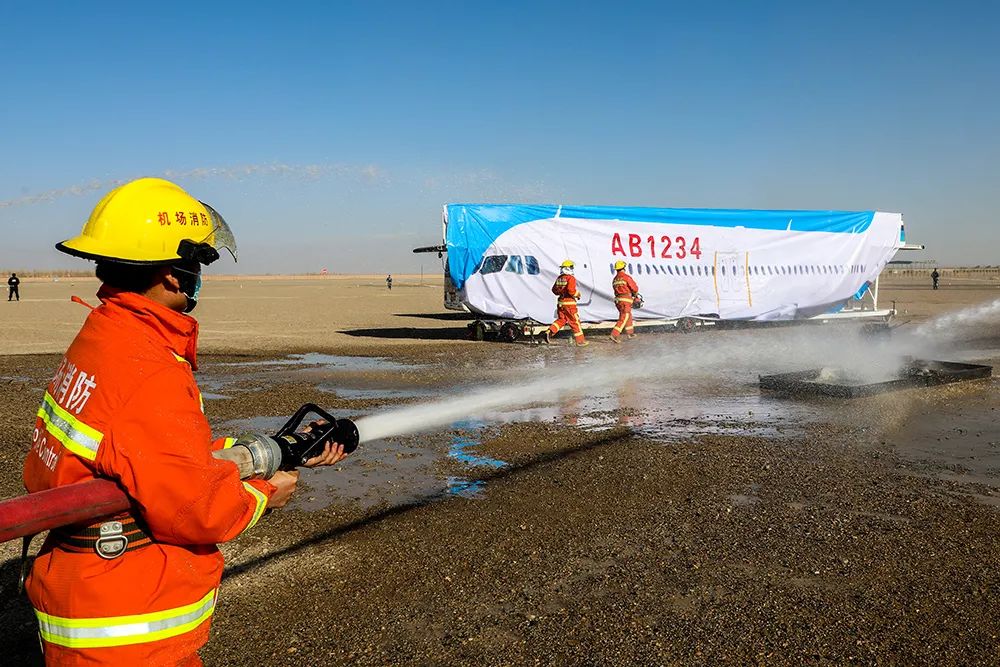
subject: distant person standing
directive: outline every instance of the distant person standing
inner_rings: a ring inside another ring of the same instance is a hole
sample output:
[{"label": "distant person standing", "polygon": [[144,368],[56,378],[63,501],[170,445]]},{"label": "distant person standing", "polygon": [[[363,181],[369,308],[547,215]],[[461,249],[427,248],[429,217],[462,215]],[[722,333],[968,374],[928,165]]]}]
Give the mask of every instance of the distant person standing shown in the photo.
[{"label": "distant person standing", "polygon": [[390,292],[392,288],[392,284],[393,280],[391,274],[388,274],[386,280],[386,282],[387,288]]},{"label": "distant person standing", "polygon": [[619,314],[619,318],[610,335],[612,342],[620,344],[620,337],[623,331],[630,339],[635,337],[632,309],[639,292],[636,282],[625,270],[627,264],[622,260],[617,260],[614,265],[615,273],[612,283],[615,304]]},{"label": "distant person standing", "polygon": [[9,289],[8,302],[15,299],[19,302],[19,285],[20,281],[16,274],[17,273],[12,273],[7,282]]},{"label": "distant person standing", "polygon": [[931,272],[932,284],[932,289],[937,291],[939,282],[940,274],[936,268]]}]

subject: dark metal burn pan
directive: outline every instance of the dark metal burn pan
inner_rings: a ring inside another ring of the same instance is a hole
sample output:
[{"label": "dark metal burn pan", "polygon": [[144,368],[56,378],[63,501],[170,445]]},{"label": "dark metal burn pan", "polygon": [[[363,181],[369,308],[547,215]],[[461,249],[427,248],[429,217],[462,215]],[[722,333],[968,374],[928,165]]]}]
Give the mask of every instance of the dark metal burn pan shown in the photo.
[{"label": "dark metal burn pan", "polygon": [[845,398],[855,398],[904,389],[931,386],[991,377],[992,366],[941,361],[909,359],[905,361],[896,377],[877,382],[854,381],[849,378],[838,378],[828,379],[823,377],[824,369],[819,369],[763,376],[759,376],[760,388],[795,395],[818,395]]}]

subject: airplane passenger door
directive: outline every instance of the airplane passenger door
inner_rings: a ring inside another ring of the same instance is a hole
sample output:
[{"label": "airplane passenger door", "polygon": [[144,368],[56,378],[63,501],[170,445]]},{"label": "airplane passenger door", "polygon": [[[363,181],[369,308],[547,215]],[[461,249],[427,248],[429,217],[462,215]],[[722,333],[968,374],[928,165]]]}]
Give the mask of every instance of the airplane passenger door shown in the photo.
[{"label": "airplane passenger door", "polygon": [[745,263],[746,259],[745,253],[727,252],[716,252],[715,257],[715,288],[720,317],[725,317],[737,309],[742,309],[750,304],[750,295]]},{"label": "airplane passenger door", "polygon": [[587,247],[578,234],[562,234],[567,259],[573,260],[575,264],[574,272],[581,297],[578,302],[579,305],[590,305],[594,286],[593,265]]}]

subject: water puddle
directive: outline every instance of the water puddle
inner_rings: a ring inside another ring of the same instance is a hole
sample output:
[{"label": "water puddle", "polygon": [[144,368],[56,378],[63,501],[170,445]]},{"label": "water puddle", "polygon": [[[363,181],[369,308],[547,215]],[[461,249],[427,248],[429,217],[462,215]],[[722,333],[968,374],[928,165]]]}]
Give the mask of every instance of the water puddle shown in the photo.
[{"label": "water puddle", "polygon": [[471,480],[459,477],[448,476],[447,481],[447,493],[453,495],[469,499],[482,499],[485,486],[484,482],[480,480]]},{"label": "water puddle", "polygon": [[766,437],[790,437],[802,435],[809,425],[827,417],[828,406],[790,401],[762,395],[754,384],[733,384],[724,392],[706,391],[699,385],[679,385],[668,382],[644,382],[640,386],[611,389],[588,396],[570,397],[557,404],[491,412],[483,417],[487,422],[510,423],[530,421],[560,423],[586,430],[598,431],[618,427],[630,427],[637,435],[673,443],[697,435],[748,435]]},{"label": "water puddle", "polygon": [[315,353],[294,354],[282,359],[267,359],[237,362],[225,362],[216,365],[232,367],[272,367],[305,366],[321,367],[329,370],[357,372],[386,371],[396,371],[412,368],[414,365],[394,361],[381,357],[346,356]]},{"label": "water puddle", "polygon": [[470,435],[465,435],[461,433],[453,435],[447,454],[449,458],[460,462],[472,468],[483,467],[496,469],[508,466],[507,462],[476,454],[468,450],[481,446],[481,438],[471,436],[472,434],[479,435],[486,428],[487,422],[480,420],[465,420],[452,424],[451,428],[458,431],[470,433]]},{"label": "water puddle", "polygon": [[427,398],[437,395],[437,392],[426,389],[388,389],[366,388],[353,388],[345,387],[335,383],[321,383],[317,385],[317,389],[324,392],[334,394],[338,397],[348,400],[388,400],[422,398]]}]

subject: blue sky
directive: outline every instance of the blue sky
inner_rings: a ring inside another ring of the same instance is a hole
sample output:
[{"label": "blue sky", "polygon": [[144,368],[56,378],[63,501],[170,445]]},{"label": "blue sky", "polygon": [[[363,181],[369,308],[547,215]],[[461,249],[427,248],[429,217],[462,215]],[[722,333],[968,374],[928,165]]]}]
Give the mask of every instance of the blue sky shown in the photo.
[{"label": "blue sky", "polygon": [[51,248],[55,242],[75,234],[100,196],[116,182],[146,175],[168,176],[222,212],[238,235],[241,262],[212,268],[220,272],[411,271],[438,271],[436,258],[411,255],[411,247],[439,242],[441,205],[450,202],[482,201],[737,208],[875,209],[903,212],[909,239],[927,243],[928,252],[903,256],[957,264],[1000,264],[1000,131],[1000,12],[990,3],[669,3],[464,3],[460,2],[108,3],[6,2],[0,10],[0,230],[0,265],[12,268],[85,267]]}]

